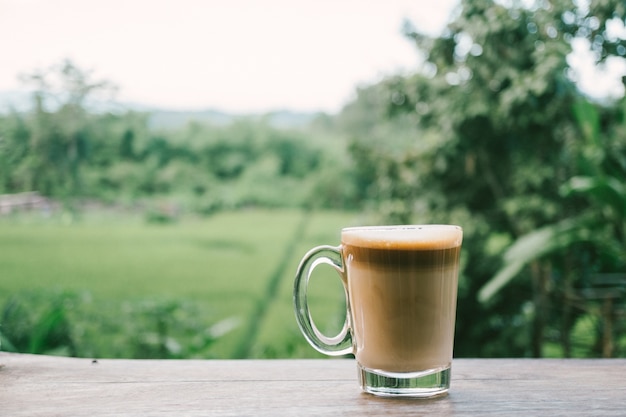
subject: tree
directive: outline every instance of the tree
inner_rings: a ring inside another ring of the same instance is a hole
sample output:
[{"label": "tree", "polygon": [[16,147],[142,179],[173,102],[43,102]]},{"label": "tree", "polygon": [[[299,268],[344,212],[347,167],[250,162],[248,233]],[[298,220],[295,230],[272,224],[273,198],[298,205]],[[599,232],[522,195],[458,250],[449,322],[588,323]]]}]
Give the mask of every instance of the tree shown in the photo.
[{"label": "tree", "polygon": [[[87,158],[89,151],[89,125],[92,119],[89,113],[88,100],[91,96],[104,91],[110,91],[114,88],[109,82],[92,80],[91,74],[78,68],[70,60],[43,70],[38,70],[22,76],[23,81],[34,86],[33,100],[34,104],[32,113],[28,116],[26,133],[18,137],[14,136],[14,140],[20,140],[27,150],[16,164],[16,171],[13,182],[21,184],[23,188],[41,192],[46,195],[68,199],[81,194],[82,183],[81,168]],[[17,119],[23,117],[16,114]]]},{"label": "tree", "polygon": [[[486,0],[462,1],[455,18],[440,37],[428,37],[407,23],[406,32],[424,56],[425,62],[419,72],[409,77],[398,76],[383,81],[388,117],[412,115],[415,119],[414,144],[404,151],[418,155],[408,159],[414,176],[396,175],[397,170],[375,171],[386,175],[375,182],[386,182],[395,190],[414,188],[413,194],[397,194],[412,200],[409,204],[421,218],[460,222],[466,230],[464,279],[460,291],[458,340],[471,342],[459,345],[458,353],[462,355],[488,355],[513,354],[541,356],[546,338],[546,327],[561,310],[550,297],[550,289],[564,276],[589,267],[585,262],[595,254],[595,247],[577,246],[577,252],[560,253],[550,258],[535,258],[528,267],[517,270],[527,279],[518,280],[485,303],[478,303],[475,297],[479,290],[493,275],[502,263],[501,254],[512,242],[527,234],[591,208],[585,198],[562,199],[563,184],[578,173],[580,137],[577,123],[572,114],[582,96],[576,87],[568,63],[573,38],[588,39],[599,61],[626,55],[625,40],[614,34],[611,25],[624,25],[624,3],[614,0],[592,1],[589,5],[567,1],[497,2]],[[530,342],[520,336],[526,322],[530,323]],[[379,153],[378,167],[388,164],[391,156]],[[493,338],[509,345],[499,351]],[[408,161],[395,159],[398,168]],[[472,321],[474,317],[489,317],[479,322]],[[608,118],[605,122],[611,124],[616,120]]]},{"label": "tree", "polygon": [[[505,264],[479,292],[479,299],[484,302],[489,301],[504,286],[521,273],[526,266],[560,252],[577,252],[580,245],[585,245],[595,254],[596,262],[592,267],[586,270],[579,268],[578,281],[587,280],[583,284],[587,286],[593,285],[590,278],[593,274],[626,270],[626,162],[626,99],[622,99],[622,105],[617,107],[618,114],[605,116],[611,120],[605,124],[610,131],[603,132],[598,109],[591,103],[582,99],[575,107],[575,114],[580,125],[582,138],[578,156],[578,172],[562,185],[560,193],[565,199],[582,198],[586,201],[587,209],[519,237],[504,254]],[[575,296],[573,288],[574,275],[569,270],[563,281],[564,304],[571,303]],[[564,351],[568,357],[570,350],[569,324],[562,327]],[[570,323],[570,309],[566,307],[564,321]],[[604,355],[611,355],[610,348],[604,348]]]}]

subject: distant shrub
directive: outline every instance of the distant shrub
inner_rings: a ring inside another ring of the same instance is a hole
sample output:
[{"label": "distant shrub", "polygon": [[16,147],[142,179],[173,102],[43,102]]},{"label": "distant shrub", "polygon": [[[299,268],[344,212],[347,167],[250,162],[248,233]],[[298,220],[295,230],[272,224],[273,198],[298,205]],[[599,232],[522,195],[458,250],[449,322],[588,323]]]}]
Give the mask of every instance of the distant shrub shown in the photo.
[{"label": "distant shrub", "polygon": [[109,302],[95,302],[89,293],[78,294],[67,292],[43,291],[26,291],[15,294],[8,299],[0,311],[0,336],[1,348],[6,351],[26,353],[84,357],[135,358],[181,358],[204,357],[207,350],[218,338],[237,326],[229,320],[211,324],[204,318],[209,317],[199,304],[175,300],[164,300],[158,299],[127,301],[117,304]]}]

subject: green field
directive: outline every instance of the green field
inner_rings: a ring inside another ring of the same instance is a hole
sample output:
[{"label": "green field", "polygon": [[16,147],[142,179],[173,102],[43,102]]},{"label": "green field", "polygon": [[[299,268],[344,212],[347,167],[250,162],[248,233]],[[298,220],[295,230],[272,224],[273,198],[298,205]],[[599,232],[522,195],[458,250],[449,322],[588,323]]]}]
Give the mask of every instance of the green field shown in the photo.
[{"label": "green field", "polygon": [[[94,213],[83,215],[80,220],[69,223],[60,217],[44,219],[34,215],[0,218],[0,329],[6,337],[2,349],[15,348],[21,338],[29,351],[87,356],[126,357],[200,357],[223,358],[252,357],[318,357],[300,335],[293,314],[291,293],[294,273],[301,256],[314,245],[338,243],[340,227],[358,223],[356,214],[341,212],[305,212],[293,210],[252,210],[218,214],[207,218],[183,218],[171,224],[150,224],[140,216]],[[333,271],[321,271],[311,282],[311,308],[320,328],[335,332],[343,322],[345,310],[341,285]]]}]

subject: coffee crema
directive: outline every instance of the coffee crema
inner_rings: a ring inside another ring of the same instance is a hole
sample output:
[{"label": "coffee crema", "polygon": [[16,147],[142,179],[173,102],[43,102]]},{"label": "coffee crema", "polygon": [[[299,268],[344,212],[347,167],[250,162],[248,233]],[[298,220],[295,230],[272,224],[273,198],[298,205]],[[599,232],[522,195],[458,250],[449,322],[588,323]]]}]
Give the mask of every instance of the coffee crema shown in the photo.
[{"label": "coffee crema", "polygon": [[439,249],[443,249],[461,246],[462,240],[462,228],[458,226],[448,225],[413,225],[411,226],[375,226],[355,227],[343,228],[341,238],[342,244],[367,248],[377,249],[402,249],[415,250],[424,249],[428,250]]},{"label": "coffee crema", "polygon": [[370,369],[380,369],[393,372],[417,372],[432,369],[449,367],[452,360],[459,259],[462,240],[462,229],[456,226],[440,225],[348,228],[342,231],[342,250],[346,265],[348,290],[356,359],[363,366]]}]

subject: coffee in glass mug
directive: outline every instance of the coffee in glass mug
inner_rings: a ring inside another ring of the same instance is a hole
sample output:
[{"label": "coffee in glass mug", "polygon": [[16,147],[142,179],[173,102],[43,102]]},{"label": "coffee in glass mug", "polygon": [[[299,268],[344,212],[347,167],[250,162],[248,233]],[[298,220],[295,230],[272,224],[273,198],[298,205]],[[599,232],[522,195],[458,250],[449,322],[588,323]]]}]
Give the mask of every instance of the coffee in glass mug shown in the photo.
[{"label": "coffee in glass mug", "polygon": [[[462,228],[452,225],[403,225],[399,226],[376,226],[344,228],[341,233],[341,246],[320,246],[312,249],[303,258],[297,270],[294,286],[294,304],[297,321],[305,337],[314,348],[327,355],[355,354],[360,384],[364,392],[385,396],[430,397],[446,393],[450,385],[450,371],[452,362],[460,253],[462,238]],[[340,275],[346,294],[347,316],[342,331],[334,337],[328,337],[318,330],[312,319],[307,301],[307,288],[314,269],[321,264],[331,265]]]}]

